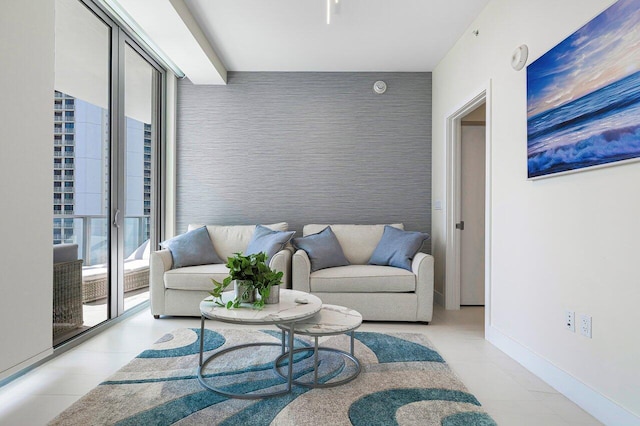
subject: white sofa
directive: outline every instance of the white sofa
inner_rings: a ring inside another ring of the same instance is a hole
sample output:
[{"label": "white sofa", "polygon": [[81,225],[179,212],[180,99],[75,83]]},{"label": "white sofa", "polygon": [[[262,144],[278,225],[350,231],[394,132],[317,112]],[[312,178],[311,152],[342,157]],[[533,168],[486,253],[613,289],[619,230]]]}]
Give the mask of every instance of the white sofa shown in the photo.
[{"label": "white sofa", "polygon": [[[200,316],[199,305],[202,300],[209,295],[209,291],[213,290],[212,278],[220,282],[228,275],[228,268],[223,264],[213,264],[193,266],[172,269],[172,256],[168,249],[151,252],[150,261],[150,290],[151,312],[156,319],[161,315],[186,316]],[[220,258],[225,261],[235,253],[240,252],[244,253],[254,233],[256,225],[221,226],[209,225],[207,230],[216,251]],[[271,257],[269,265],[272,269],[283,272],[283,286],[290,289],[290,274],[292,250],[285,248]],[[282,231],[287,231],[288,223],[283,222],[264,226],[273,230]],[[193,224],[188,227],[188,231],[204,226]]]},{"label": "white sofa", "polygon": [[[359,311],[365,320],[427,322],[431,321],[433,312],[434,272],[434,260],[431,255],[419,252],[412,259],[412,271],[389,266],[368,265],[367,263],[383,235],[384,225],[327,225],[313,224],[304,226],[303,236],[317,233],[330,226],[338,241],[350,265],[322,269],[312,272],[310,259],[304,250],[296,250],[292,259],[292,288],[316,295],[325,303],[345,306]],[[394,228],[403,229],[403,224],[392,224]]]}]

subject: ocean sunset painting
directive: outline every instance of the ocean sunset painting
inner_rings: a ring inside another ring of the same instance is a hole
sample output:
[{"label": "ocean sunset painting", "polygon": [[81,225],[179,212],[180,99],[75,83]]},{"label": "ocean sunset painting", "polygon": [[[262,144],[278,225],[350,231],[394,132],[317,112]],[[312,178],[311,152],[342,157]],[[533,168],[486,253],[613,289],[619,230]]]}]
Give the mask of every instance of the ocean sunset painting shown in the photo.
[{"label": "ocean sunset painting", "polygon": [[533,178],[621,161],[640,158],[640,0],[620,0],[528,66],[527,71],[527,131],[528,177]]}]

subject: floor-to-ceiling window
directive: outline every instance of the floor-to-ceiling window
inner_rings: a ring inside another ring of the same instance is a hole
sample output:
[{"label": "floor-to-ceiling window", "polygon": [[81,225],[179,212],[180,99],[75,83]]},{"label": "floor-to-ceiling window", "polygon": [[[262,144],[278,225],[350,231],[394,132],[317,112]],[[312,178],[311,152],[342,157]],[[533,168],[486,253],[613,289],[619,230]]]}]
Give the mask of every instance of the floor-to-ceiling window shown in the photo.
[{"label": "floor-to-ceiling window", "polygon": [[124,246],[124,311],[148,299],[149,265],[150,240],[155,222],[154,212],[155,190],[154,173],[156,164],[153,160],[157,144],[153,143],[158,137],[158,90],[161,74],[144,58],[143,54],[127,42],[124,43],[124,134],[122,138],[124,143],[124,216],[123,242]]},{"label": "floor-to-ceiling window", "polygon": [[155,242],[156,168],[160,140],[159,123],[163,70],[120,28],[100,9],[88,0],[56,0],[55,81],[53,100],[54,129],[53,134],[53,210],[54,278],[54,346],[94,326],[120,315],[126,310],[148,300],[149,250]]}]

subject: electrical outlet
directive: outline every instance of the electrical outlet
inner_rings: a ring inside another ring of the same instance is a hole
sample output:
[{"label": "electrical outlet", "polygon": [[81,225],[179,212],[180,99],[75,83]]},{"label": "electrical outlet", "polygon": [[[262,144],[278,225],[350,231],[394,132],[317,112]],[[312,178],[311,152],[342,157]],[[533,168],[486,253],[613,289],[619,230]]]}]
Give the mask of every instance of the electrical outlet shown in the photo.
[{"label": "electrical outlet", "polygon": [[580,317],[580,333],[584,336],[590,338],[592,337],[592,317],[586,314],[581,314]]},{"label": "electrical outlet", "polygon": [[575,332],[575,313],[572,311],[566,310],[565,313],[565,325],[566,329],[572,332]]}]

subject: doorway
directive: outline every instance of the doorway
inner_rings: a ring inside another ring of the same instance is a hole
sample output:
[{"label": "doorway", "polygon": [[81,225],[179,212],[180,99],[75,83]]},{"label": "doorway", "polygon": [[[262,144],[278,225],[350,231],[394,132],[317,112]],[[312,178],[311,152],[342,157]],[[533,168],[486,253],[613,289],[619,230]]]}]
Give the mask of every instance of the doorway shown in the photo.
[{"label": "doorway", "polygon": [[[490,313],[491,271],[490,267],[491,227],[490,203],[491,173],[491,132],[490,113],[491,109],[490,84],[469,97],[467,101],[454,110],[446,119],[446,225],[445,306],[447,310],[458,310],[461,305],[485,305],[485,328],[489,325]],[[467,165],[467,160],[471,160],[472,166]],[[464,280],[470,287],[463,287]]]}]

